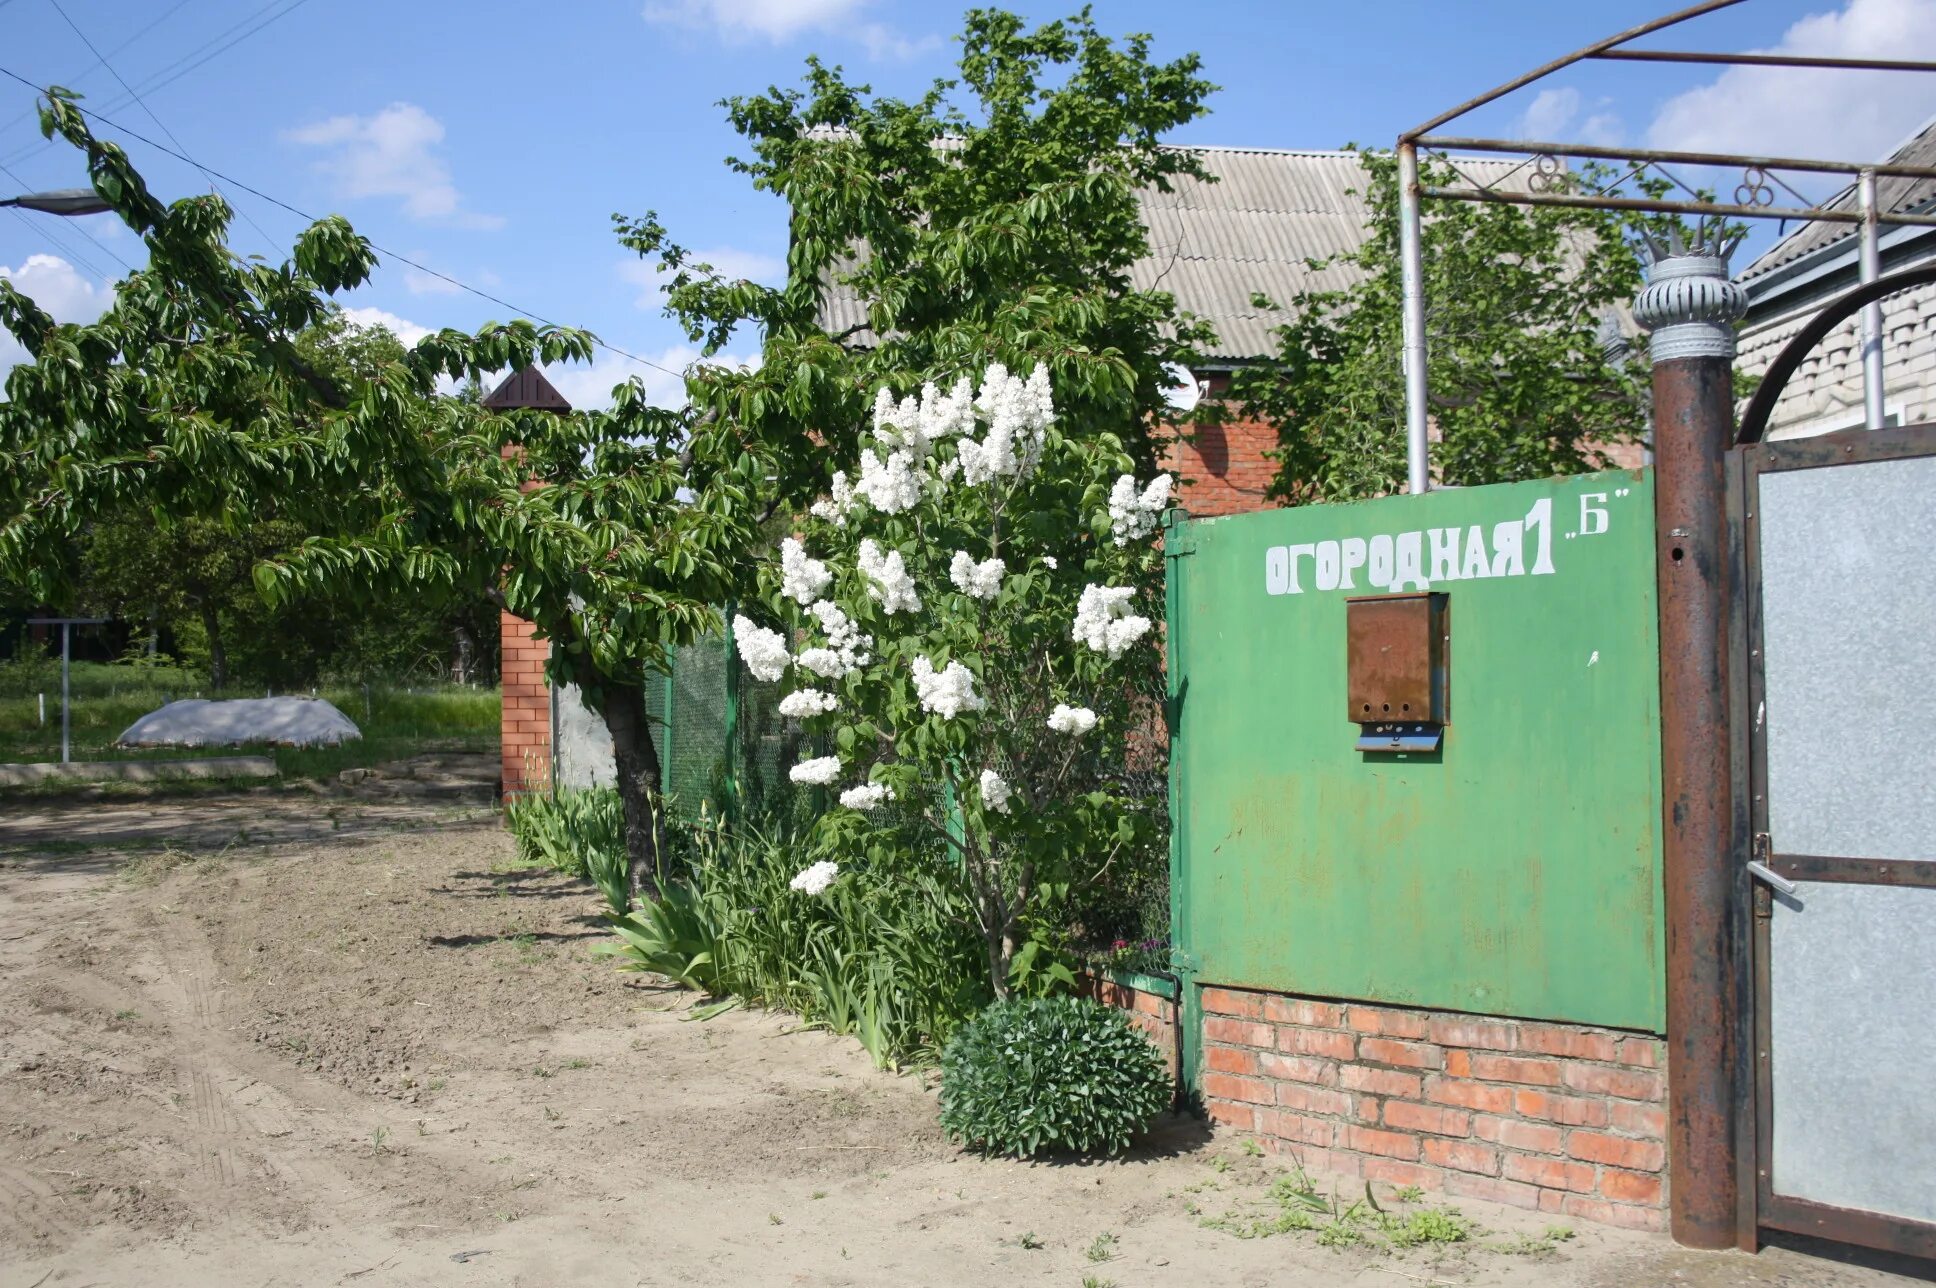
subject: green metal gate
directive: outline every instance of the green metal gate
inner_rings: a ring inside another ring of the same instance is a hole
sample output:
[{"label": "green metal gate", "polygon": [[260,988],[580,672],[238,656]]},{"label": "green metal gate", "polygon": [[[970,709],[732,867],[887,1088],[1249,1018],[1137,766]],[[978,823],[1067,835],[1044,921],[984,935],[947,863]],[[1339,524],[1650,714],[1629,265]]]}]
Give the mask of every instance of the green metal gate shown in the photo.
[{"label": "green metal gate", "polygon": [[[1609,473],[1175,523],[1168,529],[1173,921],[1181,972],[1197,982],[1460,1011],[1661,1031],[1664,1025],[1657,656],[1651,478],[1644,472]],[[1346,704],[1346,599],[1426,589],[1449,596],[1449,720],[1437,751],[1362,750]]]}]

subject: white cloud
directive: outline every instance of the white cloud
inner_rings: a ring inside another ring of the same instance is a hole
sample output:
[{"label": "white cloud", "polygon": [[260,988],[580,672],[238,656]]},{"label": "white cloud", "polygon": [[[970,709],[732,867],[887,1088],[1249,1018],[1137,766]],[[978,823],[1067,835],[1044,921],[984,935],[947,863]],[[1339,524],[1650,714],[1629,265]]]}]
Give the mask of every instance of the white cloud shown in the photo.
[{"label": "white cloud", "polygon": [[463,289],[454,282],[427,272],[412,268],[404,270],[403,279],[405,287],[413,295],[446,295],[458,293]]},{"label": "white cloud", "polygon": [[712,30],[730,43],[762,38],[776,46],[809,32],[846,36],[860,43],[874,60],[905,60],[941,46],[939,36],[905,37],[880,22],[859,22],[860,15],[873,0],[649,0],[642,12],[648,22],[697,30]]},{"label": "white cloud", "polygon": [[[766,285],[784,284],[786,269],[784,260],[756,252],[727,247],[691,251],[687,263],[693,265],[706,264],[728,279],[747,279]],[[672,275],[661,272],[657,261],[629,258],[618,261],[616,270],[621,279],[640,288],[635,303],[642,308],[658,308],[662,303],[662,297]]]},{"label": "white cloud", "polygon": [[[58,322],[91,322],[112,303],[111,289],[96,284],[66,260],[53,255],[33,254],[17,268],[0,265],[0,277],[9,280],[15,289],[28,296]],[[24,347],[5,328],[0,328],[0,378],[14,366],[31,358]]]},{"label": "white cloud", "polygon": [[1618,114],[1606,110],[1609,101],[1601,100],[1582,118],[1582,98],[1578,90],[1571,87],[1542,89],[1523,112],[1517,123],[1515,137],[1531,141],[1576,142],[1602,146],[1614,146],[1620,143],[1624,131]]},{"label": "white cloud", "polygon": [[941,48],[944,43],[940,36],[932,33],[912,38],[901,35],[882,23],[869,22],[855,29],[855,34],[872,60],[905,62],[925,53]]},{"label": "white cloud", "polygon": [[[610,407],[613,389],[636,375],[642,382],[649,402],[662,407],[681,407],[686,401],[683,377],[674,374],[701,360],[698,349],[678,344],[656,353],[641,352],[641,356],[658,365],[652,368],[601,348],[592,364],[556,364],[546,369],[546,376],[573,407],[587,411]],[[704,361],[712,365],[754,368],[759,362],[758,354],[744,356],[722,353]]]},{"label": "white cloud", "polygon": [[345,307],[342,312],[349,323],[361,329],[380,327],[387,330],[407,347],[413,347],[418,341],[433,333],[432,329],[400,317],[387,311],[373,307]]},{"label": "white cloud", "polygon": [[414,219],[467,228],[494,229],[503,226],[503,217],[465,210],[449,168],[438,151],[446,133],[442,122],[414,104],[399,101],[370,116],[340,115],[284,133],[286,141],[330,151],[316,167],[334,181],[337,196],[347,200],[381,197],[401,198],[403,212]]},{"label": "white cloud", "polygon": [[1517,137],[1535,141],[1557,141],[1559,136],[1578,115],[1580,96],[1576,89],[1569,87],[1542,89],[1521,115],[1516,131]]},{"label": "white cloud", "polygon": [[[1648,131],[1649,146],[1665,149],[1859,160],[1879,159],[1936,110],[1936,87],[1925,77],[1900,73],[1738,66],[1724,71],[1713,82],[1673,97],[1657,113]],[[1936,59],[1936,0],[1850,0],[1840,10],[1807,16],[1792,24],[1771,52],[1822,57]]]}]

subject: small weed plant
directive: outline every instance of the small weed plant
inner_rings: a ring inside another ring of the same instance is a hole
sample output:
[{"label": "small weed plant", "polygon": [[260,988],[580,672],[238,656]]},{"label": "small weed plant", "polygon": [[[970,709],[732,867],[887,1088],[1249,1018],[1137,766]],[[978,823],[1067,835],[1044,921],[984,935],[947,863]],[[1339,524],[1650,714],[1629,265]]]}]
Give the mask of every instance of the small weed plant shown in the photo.
[{"label": "small weed plant", "polygon": [[1260,1238],[1296,1232],[1311,1233],[1319,1245],[1332,1248],[1365,1247],[1381,1251],[1396,1251],[1420,1247],[1465,1244],[1477,1233],[1475,1225],[1455,1209],[1444,1207],[1422,1207],[1395,1214],[1380,1206],[1368,1181],[1362,1197],[1346,1202],[1336,1192],[1325,1193],[1300,1166],[1272,1181],[1267,1194],[1275,1210],[1251,1214],[1234,1210],[1220,1217],[1204,1218],[1202,1225],[1242,1238]]},{"label": "small weed plant", "polygon": [[1168,1103],[1172,1085],[1160,1053],[1122,1012],[1087,1000],[1063,996],[997,1002],[961,1028],[944,1051],[941,1064],[941,1124],[952,1139],[991,1154],[1025,1157],[1058,1152],[1121,1154]]}]

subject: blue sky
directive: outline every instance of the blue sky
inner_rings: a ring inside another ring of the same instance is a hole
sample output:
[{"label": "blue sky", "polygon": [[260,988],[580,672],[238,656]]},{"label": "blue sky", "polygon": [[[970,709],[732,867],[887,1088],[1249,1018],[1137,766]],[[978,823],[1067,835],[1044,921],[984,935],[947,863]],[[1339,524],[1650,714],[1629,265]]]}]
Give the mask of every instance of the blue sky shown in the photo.
[{"label": "blue sky", "polygon": [[[694,356],[661,312],[653,278],[611,239],[609,214],[657,209],[679,239],[753,276],[772,275],[784,250],[784,208],[721,164],[737,143],[716,104],[723,96],[796,83],[805,55],[816,52],[884,91],[912,95],[949,70],[960,8],[900,0],[623,0],[619,3],[377,3],[361,0],[0,0],[0,66],[39,83],[66,83],[112,119],[313,215],[340,211],[375,242],[542,316],[590,328],[612,344],[676,369]],[[1297,148],[1390,143],[1398,131],[1549,58],[1666,10],[1669,1],[1259,3],[1098,0],[1095,13],[1106,31],[1151,31],[1159,57],[1197,50],[1219,91],[1211,115],[1175,136],[1190,143]],[[1469,118],[1470,131],[1808,155],[1879,156],[1936,109],[1936,77],[1858,77],[1605,64],[1570,72]],[[1936,58],[1936,0],[1751,0],[1679,30],[1665,43],[1682,48],[1776,48],[1829,54]],[[107,217],[71,221],[0,211],[0,269],[64,320],[98,313],[121,260],[139,263],[141,246]],[[474,327],[508,311],[399,264],[389,263],[345,305],[400,327]],[[85,179],[71,150],[39,141],[26,88],[0,78],[0,183],[8,192],[72,186]],[[275,206],[233,188],[238,249],[283,257],[302,221]],[[616,378],[635,372],[668,397],[670,378],[607,354],[595,369],[560,374],[568,397],[594,403]],[[196,170],[129,139],[130,153],[167,198],[206,187]],[[1016,6],[1041,20],[1075,7],[1066,3]],[[0,332],[0,369],[21,351]],[[113,72],[143,94],[131,102]]]}]

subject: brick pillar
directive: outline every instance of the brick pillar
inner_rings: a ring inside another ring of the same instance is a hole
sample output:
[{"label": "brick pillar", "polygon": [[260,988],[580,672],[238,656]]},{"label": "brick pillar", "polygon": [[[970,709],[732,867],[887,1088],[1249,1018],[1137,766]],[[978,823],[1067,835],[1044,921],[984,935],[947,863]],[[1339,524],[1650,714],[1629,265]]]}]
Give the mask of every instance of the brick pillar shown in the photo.
[{"label": "brick pillar", "polygon": [[[501,664],[501,783],[504,796],[549,788],[551,760],[551,698],[544,672],[550,645],[534,638],[535,625],[504,611],[500,616]],[[570,404],[551,385],[535,365],[509,375],[481,404],[491,410],[535,409],[561,415],[570,413]],[[519,454],[517,446],[503,448],[506,458]],[[527,492],[538,484],[526,483]]]},{"label": "brick pillar", "polygon": [[549,644],[534,638],[535,626],[507,612],[500,614],[501,648],[501,778],[504,796],[544,789],[549,785],[551,723],[550,696],[544,673]]}]

